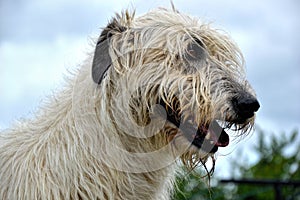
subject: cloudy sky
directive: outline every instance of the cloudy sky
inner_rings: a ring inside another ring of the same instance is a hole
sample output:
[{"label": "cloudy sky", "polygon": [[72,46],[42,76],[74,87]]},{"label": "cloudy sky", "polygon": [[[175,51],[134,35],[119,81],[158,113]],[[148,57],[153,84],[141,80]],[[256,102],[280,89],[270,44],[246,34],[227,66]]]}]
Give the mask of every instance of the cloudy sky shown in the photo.
[{"label": "cloudy sky", "polygon": [[[96,37],[114,13],[126,8],[136,7],[137,15],[159,6],[170,7],[169,1],[151,1],[133,0],[129,1],[79,0],[0,0],[0,129],[7,128],[15,119],[30,117],[43,98],[52,93],[55,89],[60,88],[63,82],[63,74],[68,74],[68,70],[76,68],[85,57],[88,52],[92,51],[94,47],[90,45],[91,39]],[[173,0],[176,7],[181,11],[214,23],[216,27],[224,29],[231,34],[240,47],[246,59],[247,75],[249,80],[256,91],[262,107],[257,114],[257,124],[264,130],[278,134],[288,133],[292,130],[300,128],[300,6],[299,0],[254,0],[250,1],[230,0],[211,0],[207,1],[199,0]],[[254,140],[250,138],[237,145],[251,147]]]}]

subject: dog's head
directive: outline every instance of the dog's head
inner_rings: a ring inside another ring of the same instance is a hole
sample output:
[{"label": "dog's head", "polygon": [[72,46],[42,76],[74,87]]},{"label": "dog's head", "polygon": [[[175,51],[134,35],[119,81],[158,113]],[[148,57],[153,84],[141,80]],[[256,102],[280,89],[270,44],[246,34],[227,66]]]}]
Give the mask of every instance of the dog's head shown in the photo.
[{"label": "dog's head", "polygon": [[[95,51],[92,69],[92,78],[96,84],[109,88],[115,100],[116,112],[123,113],[119,115],[120,119],[113,120],[123,120],[122,131],[127,132],[133,132],[138,128],[132,124],[134,123],[143,128],[151,124],[155,127],[155,122],[162,124],[156,132],[149,135],[153,137],[163,138],[163,145],[170,144],[181,157],[184,163],[192,167],[199,163],[203,163],[221,147],[229,145],[229,137],[225,130],[232,129],[243,135],[252,128],[254,123],[255,113],[259,108],[259,104],[251,87],[245,78],[243,63],[243,57],[240,51],[233,41],[225,34],[212,28],[207,24],[202,24],[197,20],[176,11],[171,11],[160,9],[148,13],[143,16],[136,18],[126,12],[114,18],[102,32],[98,40]],[[162,145],[156,145],[156,149],[160,149]],[[153,131],[152,128],[142,130]]]}]

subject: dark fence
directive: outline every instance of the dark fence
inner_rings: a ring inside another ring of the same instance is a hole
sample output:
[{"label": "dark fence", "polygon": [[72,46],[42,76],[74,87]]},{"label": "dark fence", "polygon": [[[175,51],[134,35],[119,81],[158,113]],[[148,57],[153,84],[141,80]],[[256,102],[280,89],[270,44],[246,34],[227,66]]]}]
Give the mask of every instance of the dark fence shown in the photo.
[{"label": "dark fence", "polygon": [[275,194],[275,200],[283,200],[284,198],[282,194],[282,188],[283,186],[287,186],[297,188],[295,187],[300,187],[300,181],[293,181],[271,180],[261,180],[243,179],[238,180],[232,179],[228,179],[226,180],[222,180],[219,182],[224,183],[242,184],[255,185],[264,185],[273,186]]}]

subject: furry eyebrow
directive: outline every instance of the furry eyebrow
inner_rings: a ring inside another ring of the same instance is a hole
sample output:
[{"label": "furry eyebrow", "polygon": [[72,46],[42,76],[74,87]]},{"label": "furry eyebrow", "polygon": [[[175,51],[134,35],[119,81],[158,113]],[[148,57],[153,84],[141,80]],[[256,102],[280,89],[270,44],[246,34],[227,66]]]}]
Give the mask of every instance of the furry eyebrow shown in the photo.
[{"label": "furry eyebrow", "polygon": [[205,48],[204,43],[198,38],[194,36],[192,38],[194,42],[195,42],[202,47]]}]

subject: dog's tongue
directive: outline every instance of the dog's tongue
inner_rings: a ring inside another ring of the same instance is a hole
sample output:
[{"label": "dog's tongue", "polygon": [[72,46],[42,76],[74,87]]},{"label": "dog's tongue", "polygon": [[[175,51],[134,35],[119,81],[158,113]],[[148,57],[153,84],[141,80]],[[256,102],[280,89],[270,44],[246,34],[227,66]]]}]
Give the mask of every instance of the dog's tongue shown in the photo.
[{"label": "dog's tongue", "polygon": [[208,130],[208,134],[210,134],[210,140],[213,140],[216,146],[221,147],[226,147],[229,143],[229,137],[227,133],[224,130],[218,123],[217,121],[213,120],[210,125]]}]

